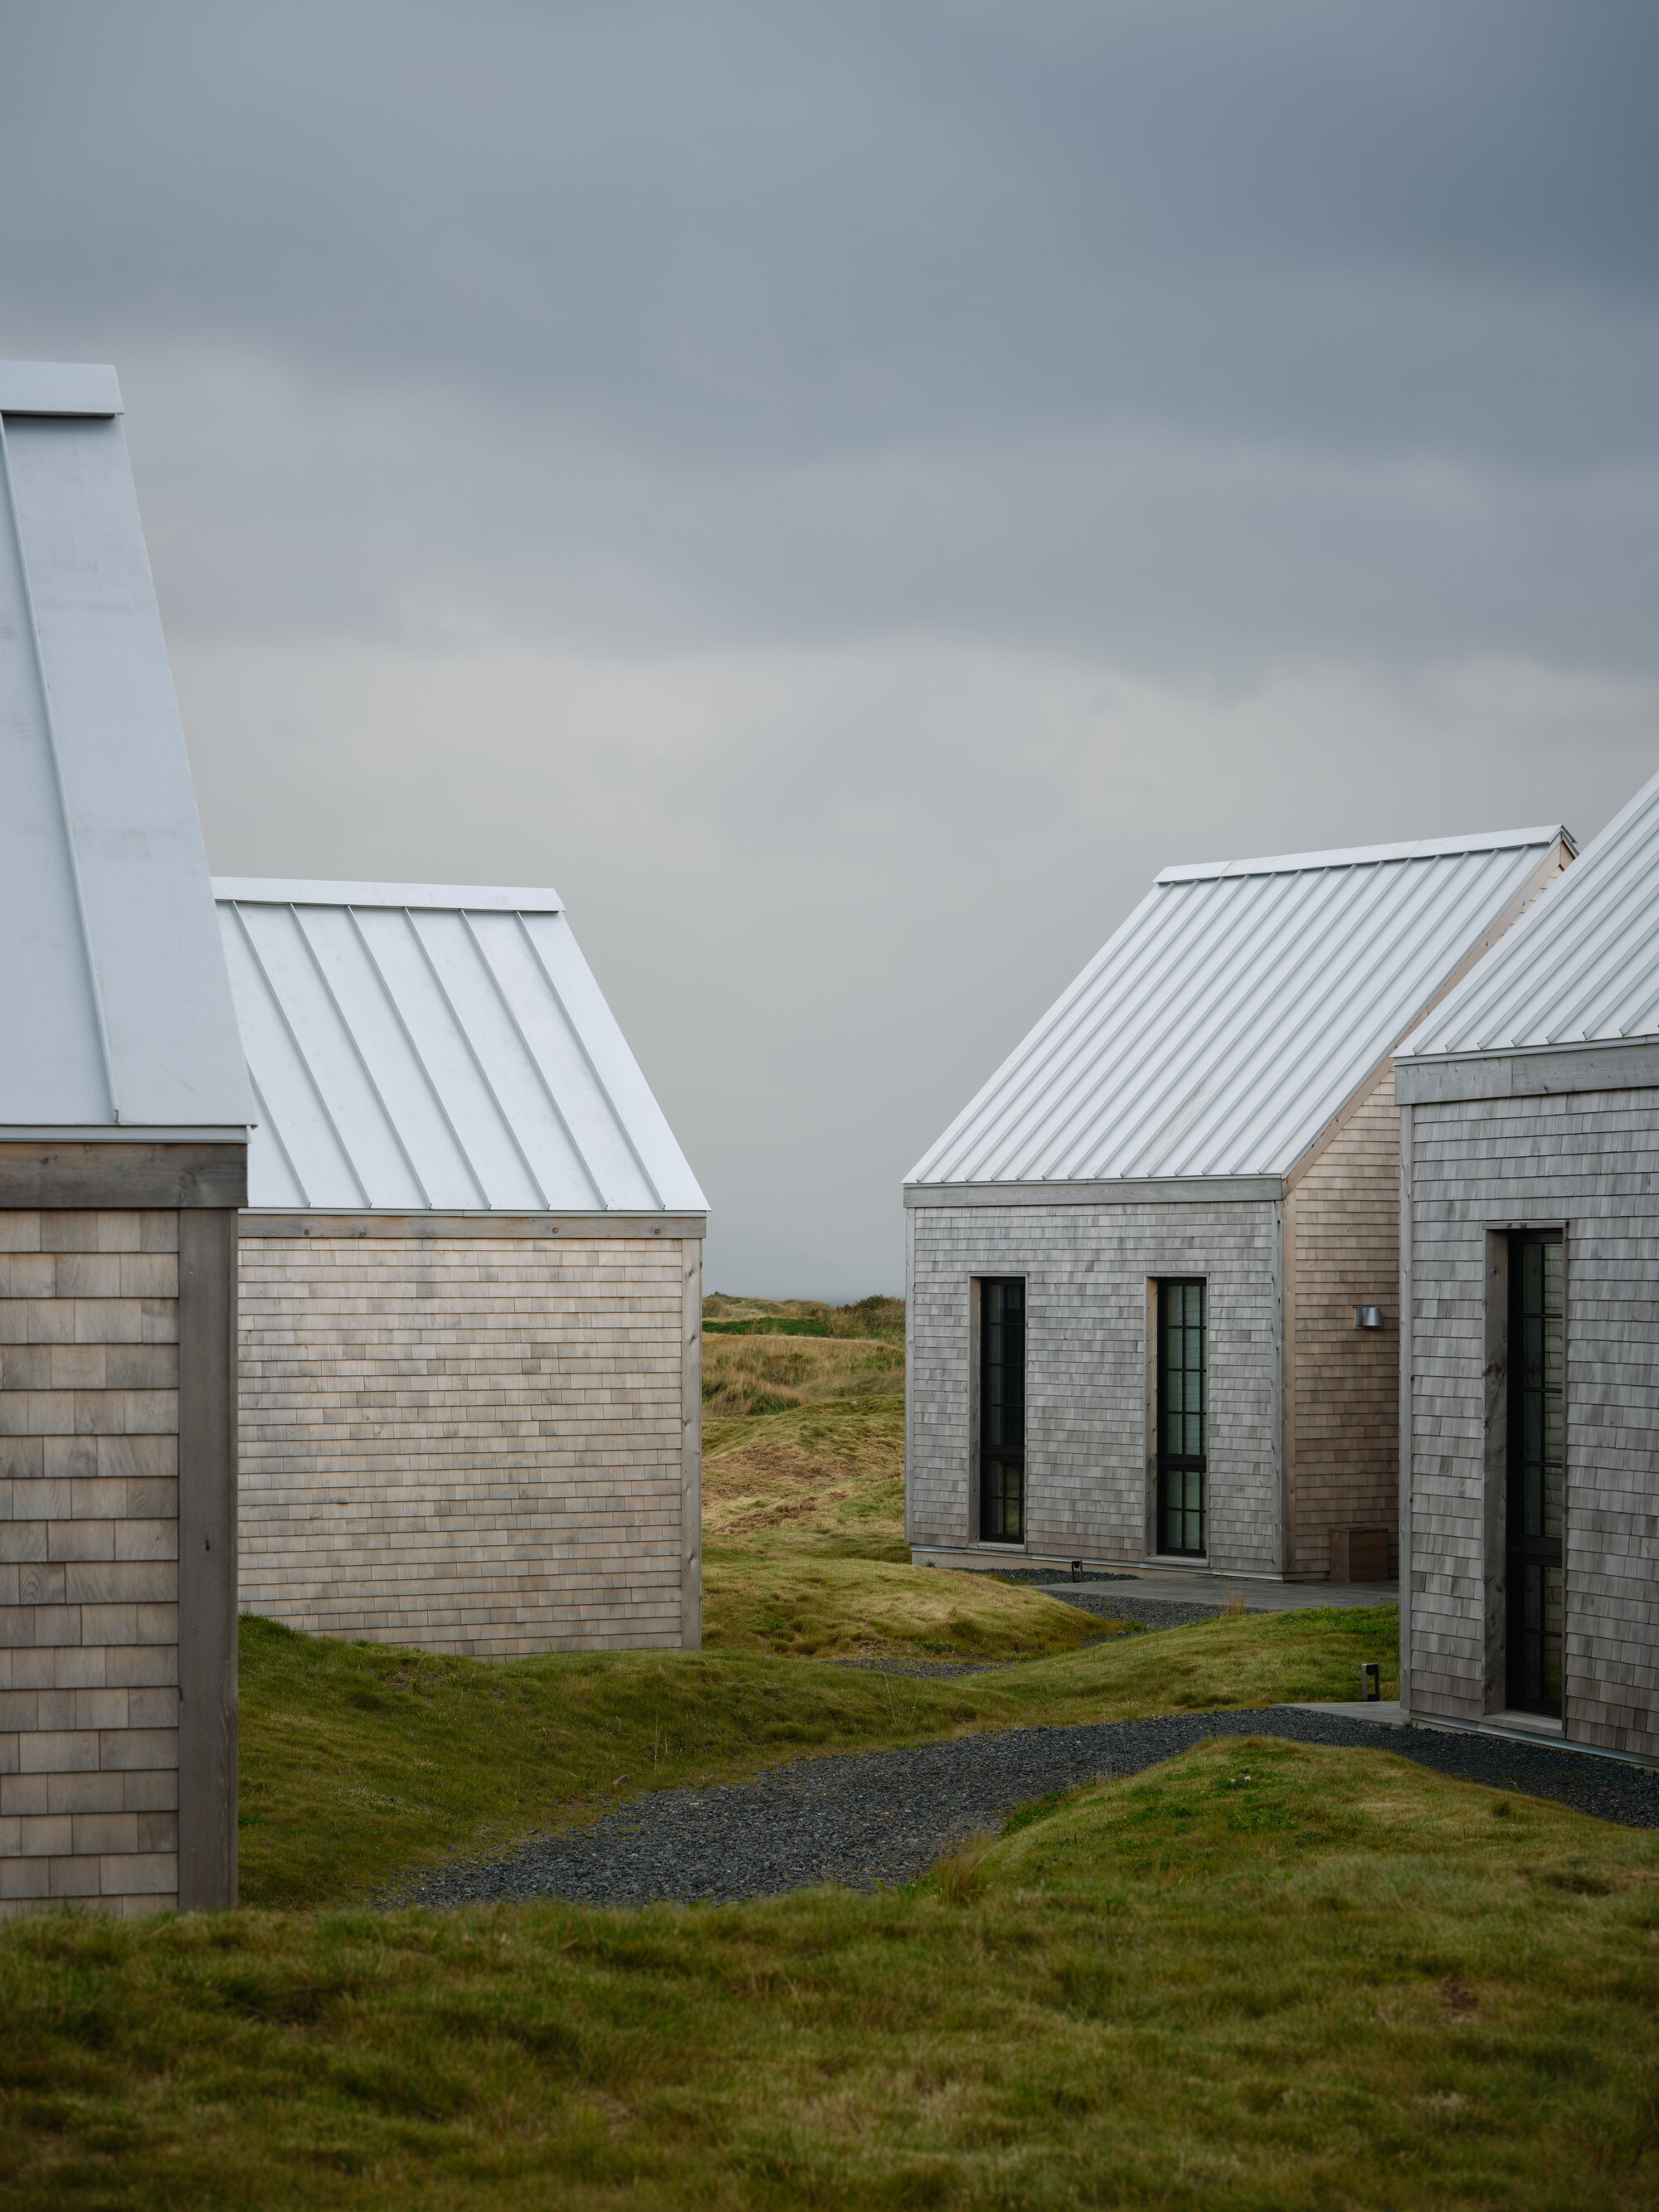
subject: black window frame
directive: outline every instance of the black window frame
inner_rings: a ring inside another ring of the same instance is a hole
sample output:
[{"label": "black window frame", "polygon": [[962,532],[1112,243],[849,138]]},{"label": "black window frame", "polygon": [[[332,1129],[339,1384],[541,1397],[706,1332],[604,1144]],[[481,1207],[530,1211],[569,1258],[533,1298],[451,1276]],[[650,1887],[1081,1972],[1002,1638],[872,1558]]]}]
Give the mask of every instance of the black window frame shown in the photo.
[{"label": "black window frame", "polygon": [[[977,1468],[980,1542],[1024,1546],[1026,1523],[1026,1396],[1029,1315],[1025,1279],[1022,1276],[978,1277],[978,1375]],[[1012,1339],[1016,1356],[1008,1358]]]},{"label": "black window frame", "polygon": [[[1562,1229],[1519,1229],[1509,1232],[1504,1526],[1506,1592],[1505,1691],[1508,1709],[1556,1717],[1562,1716],[1565,1641],[1565,1239]],[[1552,1288],[1549,1254],[1556,1254]]]},{"label": "black window frame", "polygon": [[[1207,1279],[1204,1277],[1156,1278],[1155,1310],[1157,1332],[1155,1412],[1157,1481],[1155,1552],[1158,1557],[1208,1558],[1208,1313]],[[1170,1294],[1182,1293],[1182,1396],[1188,1397],[1187,1379],[1197,1374],[1200,1401],[1196,1409],[1170,1405]],[[1185,1424],[1195,1411],[1199,1425],[1199,1452],[1169,1449],[1170,1417],[1178,1414]],[[1195,1290],[1199,1296],[1197,1368],[1188,1363],[1187,1338],[1194,1327],[1187,1313],[1188,1295]]]}]

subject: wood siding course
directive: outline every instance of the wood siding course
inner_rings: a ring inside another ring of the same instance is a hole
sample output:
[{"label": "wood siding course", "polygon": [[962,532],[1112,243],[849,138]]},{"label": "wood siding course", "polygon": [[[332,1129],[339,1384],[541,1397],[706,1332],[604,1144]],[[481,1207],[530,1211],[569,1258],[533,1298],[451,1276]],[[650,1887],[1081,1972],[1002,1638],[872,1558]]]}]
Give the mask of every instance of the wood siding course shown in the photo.
[{"label": "wood siding course", "polygon": [[[1390,1069],[1361,1102],[1297,1185],[1286,1206],[1291,1287],[1286,1304],[1286,1379],[1289,1540],[1286,1571],[1316,1576],[1328,1571],[1334,1530],[1396,1525],[1399,1483],[1399,1116]],[[1355,1326],[1355,1307],[1366,1303],[1382,1307],[1384,1327],[1363,1331]],[[1391,1540],[1390,1575],[1396,1571],[1397,1540]]]},{"label": "wood siding course", "polygon": [[697,1566],[687,1540],[687,1445],[686,1372],[699,1376],[695,1332],[687,1344],[687,1264],[701,1255],[693,1241],[659,1237],[342,1238],[243,1235],[240,1258],[241,1607],[313,1632],[497,1658],[556,1650],[675,1647],[696,1633],[697,1609],[683,1595]]},{"label": "wood siding course", "polygon": [[1644,1757],[1659,1757],[1659,1091],[1645,1089],[1414,1105],[1411,1111],[1411,1269],[1413,1287],[1410,1613],[1407,1656],[1412,1709],[1465,1721],[1481,1720],[1488,1705],[1486,1418],[1486,1267],[1487,1231],[1518,1225],[1564,1226],[1566,1233],[1566,1443],[1565,1731],[1571,1740]]},{"label": "wood siding course", "polygon": [[130,1207],[0,1210],[0,1921],[65,1898],[124,1916],[171,1907],[179,1901],[178,1212]]},{"label": "wood siding course", "polygon": [[1008,1206],[931,1205],[909,1211],[908,1228],[907,1508],[910,1542],[920,1549],[965,1547],[972,1540],[970,1282],[981,1275],[1024,1275],[1027,1285],[1027,1551],[1046,1557],[1139,1559],[1147,1554],[1151,1533],[1146,1424],[1147,1283],[1152,1277],[1202,1274],[1209,1281],[1210,1561],[1219,1569],[1268,1575],[1279,1571],[1281,1546],[1279,1218],[1275,1202],[1256,1200]]}]

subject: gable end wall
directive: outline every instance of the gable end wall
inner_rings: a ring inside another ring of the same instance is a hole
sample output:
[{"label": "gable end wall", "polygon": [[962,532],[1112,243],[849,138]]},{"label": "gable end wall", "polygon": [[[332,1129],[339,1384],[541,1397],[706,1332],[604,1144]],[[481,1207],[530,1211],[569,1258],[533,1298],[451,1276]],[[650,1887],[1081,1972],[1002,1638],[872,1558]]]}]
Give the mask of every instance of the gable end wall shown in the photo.
[{"label": "gable end wall", "polygon": [[1146,1413],[1148,1278],[1201,1274],[1210,1282],[1211,1562],[1231,1571],[1277,1573],[1281,1538],[1279,1206],[1271,1200],[1120,1204],[926,1206],[909,1210],[907,1507],[910,1540],[918,1550],[962,1548],[972,1536],[970,1281],[985,1274],[1024,1275],[1027,1285],[1027,1552],[1042,1557],[1139,1561],[1147,1554],[1149,1535]]},{"label": "gable end wall", "polygon": [[695,1646],[699,1635],[696,1437],[700,1412],[700,1243],[666,1236],[300,1236],[244,1234],[241,1243],[241,1607],[309,1632],[496,1658],[559,1650]]}]

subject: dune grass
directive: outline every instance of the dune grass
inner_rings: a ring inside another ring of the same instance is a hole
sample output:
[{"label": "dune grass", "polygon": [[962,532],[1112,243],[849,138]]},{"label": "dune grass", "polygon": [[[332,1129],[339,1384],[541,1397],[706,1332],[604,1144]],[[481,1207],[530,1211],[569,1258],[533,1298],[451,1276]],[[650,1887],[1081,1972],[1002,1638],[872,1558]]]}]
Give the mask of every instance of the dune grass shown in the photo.
[{"label": "dune grass", "polygon": [[1353,1695],[1362,1660],[1382,1662],[1387,1695],[1397,1647],[1397,1610],[1391,1607],[1218,1620],[1182,1631],[1124,1637],[1081,1650],[952,1682],[905,1680],[805,1660],[711,1652],[561,1655],[506,1662],[441,1658],[403,1649],[307,1637],[252,1618],[241,1626],[241,1899],[252,1906],[317,1907],[358,1900],[445,1856],[492,1849],[536,1829],[574,1825],[647,1790],[737,1779],[794,1756],[921,1742],[974,1730]]},{"label": "dune grass", "polygon": [[[901,1407],[903,1388],[903,1307],[901,1300],[876,1297],[844,1308],[810,1300],[763,1301],[712,1295],[703,1301],[702,1389],[706,1419],[747,1419],[818,1403],[896,1397]],[[788,1332],[811,1328],[811,1335]]]},{"label": "dune grass", "polygon": [[704,1324],[721,1331],[790,1327],[822,1330],[828,1336],[855,1338],[884,1337],[902,1344],[906,1309],[902,1297],[877,1295],[841,1306],[811,1298],[776,1301],[712,1293],[703,1299]]},{"label": "dune grass", "polygon": [[606,1913],[556,1906],[307,1917],[251,1912],[120,1925],[63,1913],[0,1931],[0,2195],[20,2212],[77,2208],[681,2208],[1180,2206],[1194,2212],[1440,2212],[1449,2206],[1627,2212],[1651,2204],[1659,2141],[1653,2025],[1659,2005],[1659,1838],[1438,1777],[1385,1753],[1229,1739],[1139,1777],[1038,1807],[913,1888],[868,1897],[825,1889],[742,1906]]},{"label": "dune grass", "polygon": [[904,1440],[902,1399],[823,1402],[757,1418],[705,1419],[702,1486],[704,1548],[719,1551],[735,1547],[756,1554],[805,1553],[908,1563],[911,1553],[904,1538]]}]

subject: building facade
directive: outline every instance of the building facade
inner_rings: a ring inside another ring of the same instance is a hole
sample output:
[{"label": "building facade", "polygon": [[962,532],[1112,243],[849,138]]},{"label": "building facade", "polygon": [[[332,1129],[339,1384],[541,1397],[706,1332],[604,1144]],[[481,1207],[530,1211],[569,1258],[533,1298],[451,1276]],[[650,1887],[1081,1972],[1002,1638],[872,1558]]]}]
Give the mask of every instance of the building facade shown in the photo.
[{"label": "building facade", "polygon": [[556,893],[512,889],[227,881],[217,885],[226,954],[258,1107],[240,1238],[241,1605],[300,1629],[487,1657],[594,1648],[696,1647],[701,1633],[701,1257],[707,1206],[579,950]]},{"label": "building facade", "polygon": [[1571,858],[1565,833],[1553,829],[1171,870],[907,1179],[907,1512],[914,1557],[970,1564],[1012,1556],[1112,1565],[1159,1560],[1270,1578],[1389,1580],[1398,1493],[1398,1133],[1391,1049],[1527,908]]},{"label": "building facade", "polygon": [[251,1109],[185,754],[125,443],[114,371],[82,365],[0,363],[0,1918],[64,1899],[118,1914],[234,1904],[236,1893],[236,1252]]},{"label": "building facade", "polygon": [[1655,780],[1412,1040],[1395,1062],[1401,1129],[1401,1308],[1413,1317],[1401,1386],[1402,1703],[1419,1717],[1515,1733],[1540,1733],[1649,1760],[1659,1759],[1659,780]]}]

